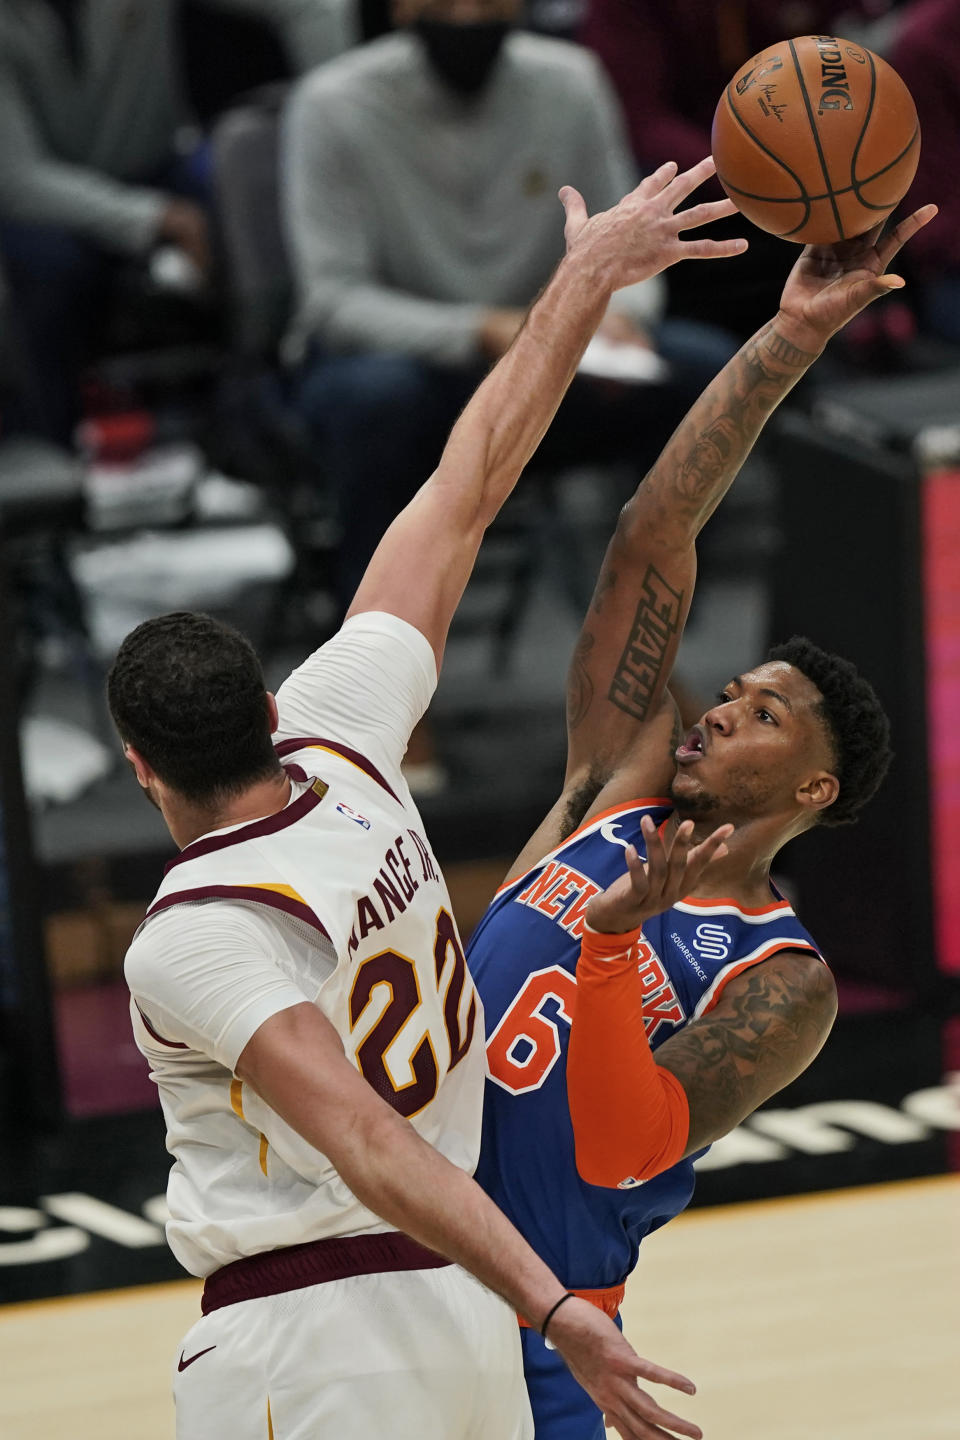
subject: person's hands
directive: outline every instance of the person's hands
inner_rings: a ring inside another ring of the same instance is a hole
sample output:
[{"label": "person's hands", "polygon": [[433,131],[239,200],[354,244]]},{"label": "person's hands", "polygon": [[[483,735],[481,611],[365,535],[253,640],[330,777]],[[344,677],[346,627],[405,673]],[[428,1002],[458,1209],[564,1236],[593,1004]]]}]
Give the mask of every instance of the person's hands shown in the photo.
[{"label": "person's hands", "polygon": [[566,1302],[556,1313],[548,1328],[548,1338],[562,1356],[574,1377],[603,1411],[607,1426],[615,1428],[624,1440],[668,1440],[668,1433],[699,1440],[703,1433],[698,1426],[664,1409],[637,1384],[637,1377],[691,1394],[695,1393],[695,1385],[684,1376],[666,1369],[637,1355],[610,1318],[586,1301],[576,1298]]},{"label": "person's hands", "polygon": [[746,239],[680,241],[680,233],[735,213],[737,207],[728,199],[698,204],[676,214],[677,207],[716,170],[710,156],[680,175],[674,162],[669,162],[651,174],[613,208],[589,217],[582,195],[567,185],[558,192],[566,214],[565,235],[567,257],[597,267],[612,290],[648,279],[682,259],[725,258],[743,253],[748,248]]},{"label": "person's hands", "polygon": [[938,214],[936,205],[927,205],[910,215],[885,235],[881,235],[882,224],[861,236],[829,246],[806,246],[788,277],[781,300],[776,329],[807,353],[817,353],[834,334],[870,303],[905,284],[901,276],[885,273],[888,266],[907,241]]},{"label": "person's hands", "polygon": [[637,849],[631,845],[626,848],[627,872],[591,900],[586,910],[586,923],[595,931],[617,935],[635,929],[671,907],[693,891],[711,862],[727,854],[725,840],[732,834],[734,827],[728,824],[718,828],[699,845],[692,846],[694,827],[693,821],[684,821],[678,828],[670,844],[665,845],[652,819],[644,815],[641,825],[648,857],[646,862],[640,859]]},{"label": "person's hands", "polygon": [[204,277],[209,274],[211,263],[211,251],[208,219],[202,208],[191,201],[171,197],[162,213],[157,232],[157,239],[172,243],[184,251]]},{"label": "person's hands", "polygon": [[520,308],[490,307],[484,311],[481,317],[478,332],[478,341],[485,356],[492,360],[499,359],[511,345],[523,323],[526,312]]}]

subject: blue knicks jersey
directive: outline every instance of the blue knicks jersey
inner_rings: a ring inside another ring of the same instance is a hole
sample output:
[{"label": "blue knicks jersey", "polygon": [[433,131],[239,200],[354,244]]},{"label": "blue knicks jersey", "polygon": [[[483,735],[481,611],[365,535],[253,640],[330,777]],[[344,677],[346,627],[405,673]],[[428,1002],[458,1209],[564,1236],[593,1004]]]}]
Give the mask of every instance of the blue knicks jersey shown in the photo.
[{"label": "blue knicks jersey", "polygon": [[[631,843],[646,854],[639,821],[648,813],[658,825],[672,813],[669,802],[640,800],[595,817],[524,876],[500,890],[473,935],[466,955],[485,1009],[489,1074],[486,1087],[481,1155],[476,1178],[565,1284],[579,1290],[620,1285],[634,1268],[642,1238],[684,1210],[695,1188],[692,1156],[646,1182],[615,1190],[591,1186],[578,1177],[566,1090],[566,1057],[577,960],[587,902],[625,872],[624,848]],[[640,945],[639,969],[645,989],[644,1022],[653,1049],[689,1021],[711,1010],[729,979],[783,949],[818,951],[788,904],[772,890],[770,906],[748,911],[725,899],[684,901],[647,924]]]}]

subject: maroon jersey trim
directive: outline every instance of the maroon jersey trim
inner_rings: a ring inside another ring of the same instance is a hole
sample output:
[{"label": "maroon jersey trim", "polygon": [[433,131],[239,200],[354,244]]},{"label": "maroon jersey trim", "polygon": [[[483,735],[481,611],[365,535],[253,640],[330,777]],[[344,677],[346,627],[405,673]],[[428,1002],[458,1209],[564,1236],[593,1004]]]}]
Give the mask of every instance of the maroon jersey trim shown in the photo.
[{"label": "maroon jersey trim", "polygon": [[147,918],[175,905],[210,899],[244,900],[278,909],[307,924],[316,930],[329,941],[331,937],[321,921],[305,903],[266,887],[222,884],[201,886],[171,893],[154,903],[147,912]]},{"label": "maroon jersey trim", "polygon": [[150,1035],[154,1040],[168,1048],[183,1049],[189,1049],[188,1045],[182,1042],[175,1042],[165,1038],[156,1030],[138,1002],[134,1001],[142,1022]]},{"label": "maroon jersey trim", "polygon": [[321,802],[328,788],[323,781],[315,781],[313,786],[295,801],[273,815],[240,827],[224,835],[213,835],[193,842],[187,846],[164,867],[164,874],[169,873],[175,866],[225,848],[274,833],[300,820]]},{"label": "maroon jersey trim", "polygon": [[306,748],[319,747],[342,757],[360,769],[383,788],[399,804],[403,803],[375,765],[362,754],[339,742],[317,737],[305,737],[292,739],[277,743],[274,748],[279,759]]},{"label": "maroon jersey trim", "polygon": [[205,1280],[201,1301],[203,1315],[231,1304],[359,1275],[446,1267],[452,1262],[400,1232],[389,1232],[318,1240],[238,1259],[209,1275]]}]

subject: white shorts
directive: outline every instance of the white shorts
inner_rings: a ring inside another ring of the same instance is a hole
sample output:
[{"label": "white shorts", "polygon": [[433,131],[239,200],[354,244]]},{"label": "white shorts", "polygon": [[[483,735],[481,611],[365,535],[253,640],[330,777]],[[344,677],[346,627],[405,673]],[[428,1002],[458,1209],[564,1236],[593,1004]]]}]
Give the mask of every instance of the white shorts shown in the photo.
[{"label": "white shorts", "polygon": [[361,1275],[227,1305],[204,1316],[185,1337],[173,1367],[178,1440],[533,1440],[533,1424],[524,1381],[517,1318],[508,1305],[458,1266]]}]

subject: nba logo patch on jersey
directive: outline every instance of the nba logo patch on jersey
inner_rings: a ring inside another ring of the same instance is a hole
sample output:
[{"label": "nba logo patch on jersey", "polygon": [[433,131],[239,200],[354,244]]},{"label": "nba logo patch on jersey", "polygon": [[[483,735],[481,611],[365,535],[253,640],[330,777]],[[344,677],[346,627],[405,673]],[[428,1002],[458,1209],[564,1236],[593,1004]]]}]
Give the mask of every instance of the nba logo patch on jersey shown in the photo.
[{"label": "nba logo patch on jersey", "polygon": [[361,826],[368,831],[371,827],[371,822],[365,817],[344,802],[339,802],[336,807],[337,811]]}]

